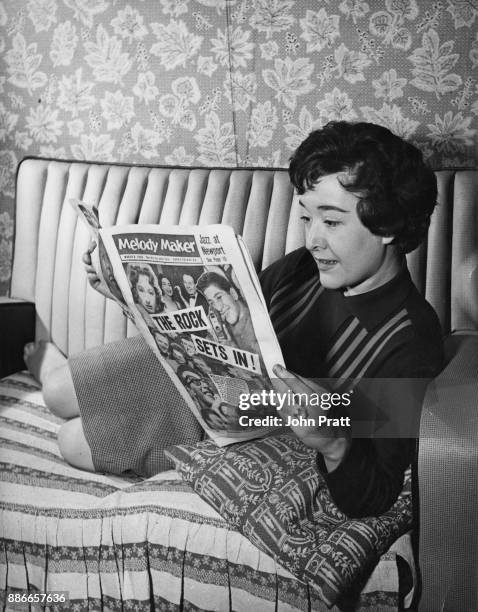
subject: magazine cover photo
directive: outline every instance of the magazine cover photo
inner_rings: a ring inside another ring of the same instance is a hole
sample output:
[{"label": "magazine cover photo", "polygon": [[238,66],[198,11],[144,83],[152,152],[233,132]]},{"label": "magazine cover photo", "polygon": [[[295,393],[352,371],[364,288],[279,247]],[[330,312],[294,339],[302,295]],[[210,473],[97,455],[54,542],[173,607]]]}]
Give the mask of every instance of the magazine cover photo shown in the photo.
[{"label": "magazine cover photo", "polygon": [[[161,231],[139,233],[137,228],[128,233],[111,230],[102,236],[111,264],[103,269],[114,269],[116,273],[112,289],[117,295],[117,287],[135,315],[136,324],[188,403],[203,427],[218,444],[228,444],[240,439],[265,435],[270,420],[246,427],[241,425],[240,397],[272,387],[266,360],[273,364],[278,358],[275,345],[270,351],[271,340],[261,331],[268,328],[261,324],[262,301],[247,268],[247,263],[233,234],[221,227],[187,233],[186,229],[172,233]],[[265,404],[247,409],[248,418],[260,418],[275,415],[275,407]]]}]

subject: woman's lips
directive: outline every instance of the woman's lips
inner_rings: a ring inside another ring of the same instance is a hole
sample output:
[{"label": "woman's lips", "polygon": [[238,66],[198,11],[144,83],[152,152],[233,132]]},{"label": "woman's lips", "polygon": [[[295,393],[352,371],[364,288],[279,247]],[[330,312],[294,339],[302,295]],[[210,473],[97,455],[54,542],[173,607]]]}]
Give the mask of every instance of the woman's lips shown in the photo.
[{"label": "woman's lips", "polygon": [[327,271],[333,268],[338,262],[339,261],[334,259],[318,258],[314,258],[318,267],[320,271]]}]

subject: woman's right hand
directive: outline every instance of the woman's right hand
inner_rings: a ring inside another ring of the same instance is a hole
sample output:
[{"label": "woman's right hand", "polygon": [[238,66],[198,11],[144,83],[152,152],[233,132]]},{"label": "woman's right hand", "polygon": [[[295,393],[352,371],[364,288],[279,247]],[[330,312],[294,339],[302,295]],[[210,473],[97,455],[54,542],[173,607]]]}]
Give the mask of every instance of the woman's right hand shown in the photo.
[{"label": "woman's right hand", "polygon": [[94,252],[97,247],[97,243],[93,240],[91,240],[88,246],[87,251],[83,254],[82,259],[90,286],[97,291],[106,297],[111,298],[111,294],[103,280],[99,275],[93,263],[92,253]]}]

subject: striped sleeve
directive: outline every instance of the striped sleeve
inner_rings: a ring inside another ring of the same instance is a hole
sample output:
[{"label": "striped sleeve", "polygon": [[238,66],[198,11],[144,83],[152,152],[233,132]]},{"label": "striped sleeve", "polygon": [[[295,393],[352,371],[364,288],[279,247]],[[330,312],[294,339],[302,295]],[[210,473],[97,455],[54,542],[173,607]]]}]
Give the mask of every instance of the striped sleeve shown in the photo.
[{"label": "striped sleeve", "polygon": [[[386,437],[351,437],[348,451],[341,463],[333,472],[328,473],[322,454],[317,454],[317,467],[324,477],[336,505],[349,517],[356,518],[381,515],[394,504],[402,489],[405,470],[413,461],[422,403],[427,384],[437,369],[432,369],[428,363],[419,364],[412,346],[405,344],[384,362],[376,392],[381,391],[373,402],[368,395],[365,401],[378,406],[380,412],[374,415],[380,428],[380,422],[386,422]],[[360,392],[361,382],[355,390]]]}]

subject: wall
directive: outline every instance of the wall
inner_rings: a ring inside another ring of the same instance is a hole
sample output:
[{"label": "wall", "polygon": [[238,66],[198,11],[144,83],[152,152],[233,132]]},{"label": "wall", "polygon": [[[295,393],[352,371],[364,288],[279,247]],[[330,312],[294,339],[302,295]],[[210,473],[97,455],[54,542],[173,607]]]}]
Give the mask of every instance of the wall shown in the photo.
[{"label": "wall", "polygon": [[134,162],[232,166],[240,165],[285,166],[291,152],[312,128],[332,119],[365,120],[383,124],[419,145],[434,167],[477,165],[478,152],[476,142],[478,106],[478,0],[387,0],[383,1],[345,0],[134,0],[6,0],[0,3],[0,294],[7,291],[13,230],[13,196],[16,164],[26,155]]}]

